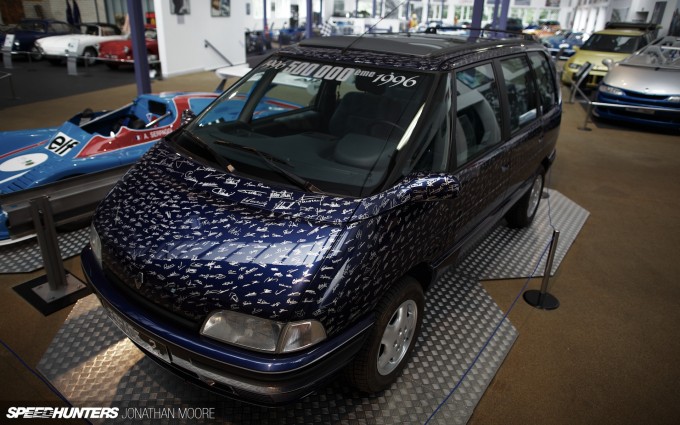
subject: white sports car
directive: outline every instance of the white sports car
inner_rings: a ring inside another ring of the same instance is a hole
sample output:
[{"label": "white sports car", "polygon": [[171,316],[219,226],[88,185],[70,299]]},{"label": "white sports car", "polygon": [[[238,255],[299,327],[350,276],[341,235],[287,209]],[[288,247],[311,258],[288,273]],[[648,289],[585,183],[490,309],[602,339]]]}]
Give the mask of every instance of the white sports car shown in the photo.
[{"label": "white sports car", "polygon": [[95,64],[99,53],[99,43],[111,40],[119,40],[127,38],[122,33],[120,28],[114,25],[103,23],[85,23],[80,25],[80,34],[73,34],[58,36],[52,36],[43,38],[36,41],[36,45],[46,58],[52,63],[56,65],[61,64],[68,55],[72,52],[89,66]]}]

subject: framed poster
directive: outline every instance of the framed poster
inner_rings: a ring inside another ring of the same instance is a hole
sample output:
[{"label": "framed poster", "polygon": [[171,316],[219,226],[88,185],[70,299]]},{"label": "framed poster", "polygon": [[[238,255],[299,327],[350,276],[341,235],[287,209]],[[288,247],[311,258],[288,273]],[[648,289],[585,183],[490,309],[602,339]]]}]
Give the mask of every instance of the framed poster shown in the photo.
[{"label": "framed poster", "polygon": [[170,6],[171,14],[176,15],[186,15],[190,14],[190,4],[189,0],[170,0]]},{"label": "framed poster", "polygon": [[211,0],[211,17],[230,17],[230,0]]}]

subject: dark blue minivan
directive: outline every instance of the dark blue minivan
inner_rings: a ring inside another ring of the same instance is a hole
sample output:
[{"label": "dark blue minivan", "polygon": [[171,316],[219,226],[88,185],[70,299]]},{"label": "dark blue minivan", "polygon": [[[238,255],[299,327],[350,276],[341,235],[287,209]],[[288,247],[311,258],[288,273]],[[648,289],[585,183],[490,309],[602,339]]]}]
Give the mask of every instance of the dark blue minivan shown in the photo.
[{"label": "dark blue minivan", "polygon": [[90,285],[115,323],[149,356],[178,375],[223,394],[258,404],[282,404],[305,396],[342,371],[359,390],[371,393],[388,388],[402,371],[418,338],[428,286],[482,235],[503,218],[514,228],[530,225],[540,201],[545,174],[553,162],[561,117],[561,97],[549,53],[539,43],[516,39],[498,40],[461,38],[438,34],[373,35],[310,39],[278,51],[229,88],[201,114],[157,144],[119,182],[98,207],[91,228],[90,244],[82,253],[83,267]]}]

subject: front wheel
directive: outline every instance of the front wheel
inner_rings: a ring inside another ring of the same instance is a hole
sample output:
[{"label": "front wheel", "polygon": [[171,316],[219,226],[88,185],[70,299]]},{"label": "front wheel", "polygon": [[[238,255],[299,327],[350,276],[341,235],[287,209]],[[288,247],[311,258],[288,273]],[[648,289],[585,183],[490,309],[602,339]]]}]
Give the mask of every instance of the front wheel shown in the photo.
[{"label": "front wheel", "polygon": [[374,393],[387,389],[397,378],[405,366],[415,345],[422,324],[424,308],[424,298],[422,286],[413,277],[405,276],[389,290],[379,304],[376,311],[377,319],[364,346],[352,363],[347,367],[347,374],[350,381],[358,390],[369,393]]},{"label": "front wheel", "polygon": [[527,193],[520,198],[517,202],[508,212],[505,217],[510,228],[521,228],[529,226],[533,221],[537,211],[543,191],[544,183],[544,177],[545,173],[542,167],[535,176],[531,186]]},{"label": "front wheel", "polygon": [[32,46],[29,54],[32,60],[34,61],[38,61],[42,60],[43,56],[40,50],[35,46]]}]

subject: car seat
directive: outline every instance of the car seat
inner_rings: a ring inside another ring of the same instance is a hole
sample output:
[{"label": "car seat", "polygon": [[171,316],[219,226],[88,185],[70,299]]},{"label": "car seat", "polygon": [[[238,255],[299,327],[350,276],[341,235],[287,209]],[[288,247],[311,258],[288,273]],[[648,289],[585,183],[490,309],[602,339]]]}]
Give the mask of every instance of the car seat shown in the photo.
[{"label": "car seat", "polygon": [[341,137],[348,133],[355,133],[383,139],[387,139],[394,131],[399,129],[398,122],[402,115],[405,105],[401,100],[385,95],[385,87],[373,82],[374,77],[362,77],[356,76],[355,85],[358,91],[347,93],[341,100],[329,122],[329,132],[336,137]]}]

